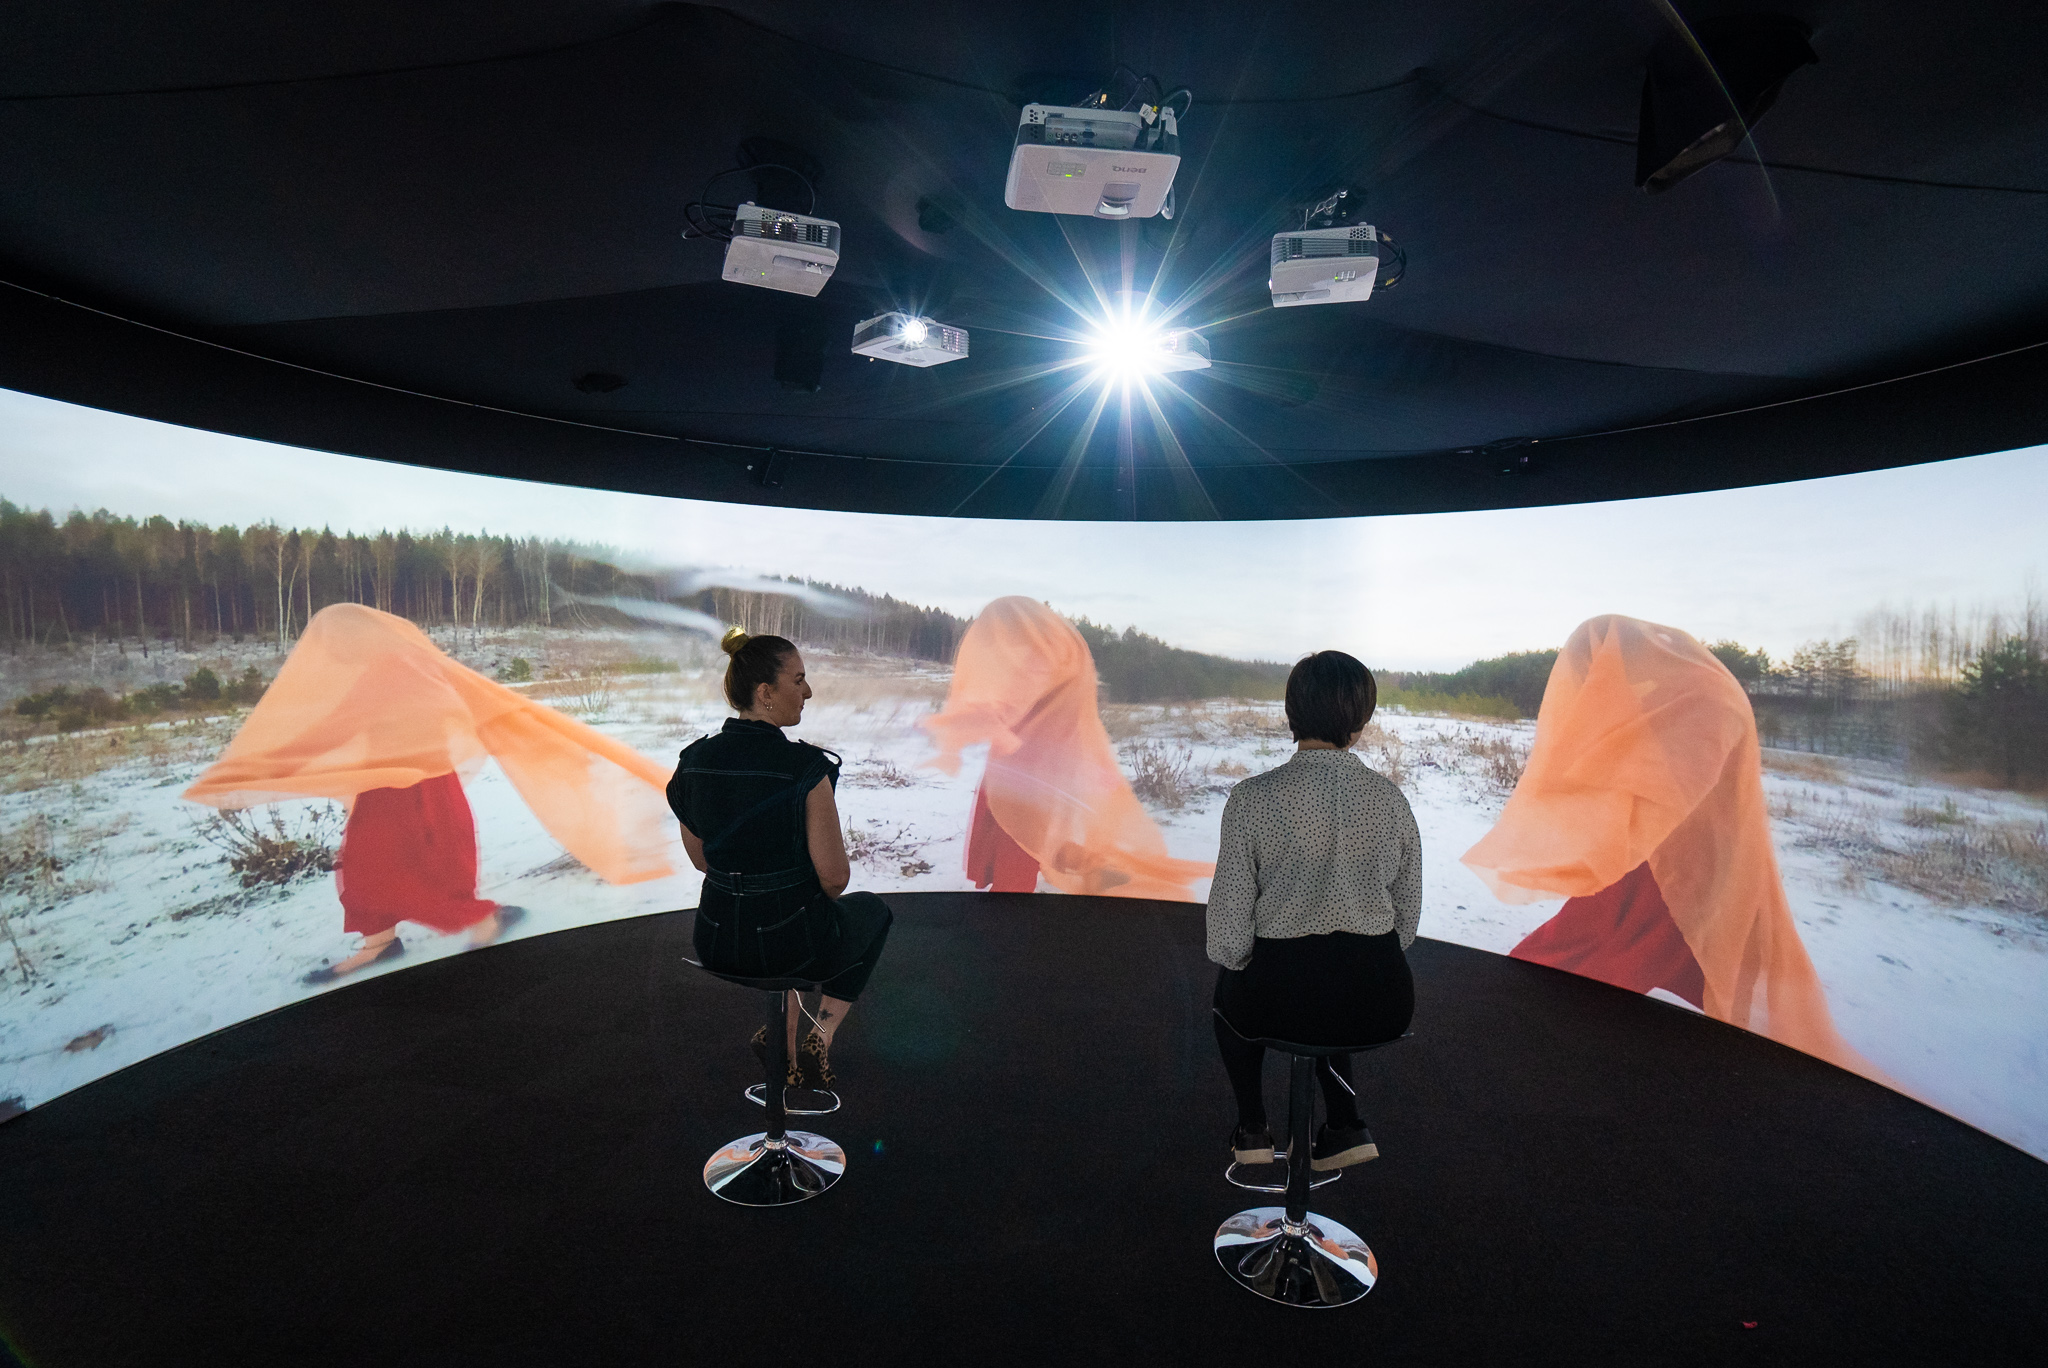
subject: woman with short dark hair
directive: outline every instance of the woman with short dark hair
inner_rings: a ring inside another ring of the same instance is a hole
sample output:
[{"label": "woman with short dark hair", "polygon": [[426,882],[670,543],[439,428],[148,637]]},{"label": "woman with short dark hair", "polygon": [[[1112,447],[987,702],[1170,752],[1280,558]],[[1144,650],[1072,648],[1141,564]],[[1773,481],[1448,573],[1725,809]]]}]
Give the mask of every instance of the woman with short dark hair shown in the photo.
[{"label": "woman with short dark hair", "polygon": [[[1285,691],[1286,716],[1299,748],[1286,764],[1237,784],[1225,804],[1217,869],[1207,907],[1207,953],[1220,967],[1215,997],[1217,1041],[1240,1111],[1230,1145],[1237,1163],[1270,1163],[1274,1151],[1260,1084],[1264,1050],[1248,1039],[1262,1037],[1312,1045],[1373,1045],[1404,1033],[1413,1011],[1413,984],[1403,951],[1415,937],[1421,906],[1421,849],[1415,818],[1399,788],[1351,754],[1376,706],[1376,682],[1362,663],[1341,651],[1320,651],[1296,663]],[[1319,1069],[1328,1119],[1314,1137],[1311,1166],[1324,1171],[1378,1157],[1376,1145],[1358,1113],[1347,1054],[1330,1056]]]},{"label": "woman with short dark hair", "polygon": [[[777,635],[751,636],[734,627],[720,643],[729,656],[724,693],[739,715],[684,750],[667,790],[687,854],[705,877],[693,935],[700,962],[712,970],[752,977],[803,977],[819,982],[823,991],[815,1027],[799,1045],[795,1038],[799,998],[790,994],[787,1082],[792,1086],[827,1088],[835,1081],[829,1058],[831,1043],[880,956],[893,916],[874,893],[844,893],[851,873],[835,799],[840,759],[830,751],[785,737],[782,728],[797,725],[812,691],[795,644]],[[768,1048],[765,1026],[753,1039],[754,1050],[765,1062]]]}]

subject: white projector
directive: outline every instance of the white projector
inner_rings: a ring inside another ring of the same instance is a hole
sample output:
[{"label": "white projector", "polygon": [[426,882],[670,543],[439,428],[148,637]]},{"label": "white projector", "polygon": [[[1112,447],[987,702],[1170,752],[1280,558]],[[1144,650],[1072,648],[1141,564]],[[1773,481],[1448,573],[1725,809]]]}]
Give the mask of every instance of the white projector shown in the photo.
[{"label": "white projector", "polygon": [[736,208],[723,269],[724,280],[810,296],[817,296],[834,271],[839,261],[840,225],[833,221],[768,209],[747,201]]},{"label": "white projector", "polygon": [[1147,106],[1142,112],[1029,104],[1022,111],[1005,189],[1005,203],[1012,209],[1106,218],[1116,220],[1157,216],[1165,204],[1180,162],[1176,120],[1172,109]]},{"label": "white projector", "polygon": [[1364,301],[1372,296],[1379,264],[1376,231],[1369,223],[1350,226],[1297,230],[1279,234],[1272,238],[1270,288],[1273,307]]},{"label": "white projector", "polygon": [[969,351],[968,331],[900,312],[891,312],[860,322],[853,333],[852,351],[856,354],[918,367],[928,367],[967,358]]},{"label": "white projector", "polygon": [[1208,368],[1212,365],[1209,345],[1200,333],[1192,330],[1176,330],[1165,333],[1159,340],[1156,353],[1150,360],[1150,368],[1160,372],[1182,371]]}]

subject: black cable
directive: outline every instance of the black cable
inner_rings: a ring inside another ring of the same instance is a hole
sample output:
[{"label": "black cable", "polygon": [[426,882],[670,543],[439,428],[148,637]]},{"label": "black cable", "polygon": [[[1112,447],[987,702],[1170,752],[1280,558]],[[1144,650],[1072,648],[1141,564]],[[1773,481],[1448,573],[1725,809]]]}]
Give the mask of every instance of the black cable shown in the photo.
[{"label": "black cable", "polygon": [[[757,163],[750,166],[735,167],[719,172],[705,182],[697,198],[684,204],[684,213],[687,225],[683,235],[687,239],[705,239],[730,242],[732,235],[732,223],[738,207],[708,203],[705,197],[718,180],[734,175],[765,170],[780,170],[795,176],[806,188],[809,198],[805,216],[814,214],[816,207],[816,188],[807,176],[793,167],[777,163]],[[713,220],[714,213],[726,216],[723,225]]]},{"label": "black cable", "polygon": [[1148,81],[1157,93],[1161,87],[1158,78],[1149,74],[1141,74],[1127,65],[1118,64],[1113,68],[1110,79],[1111,86],[1106,86],[1100,93],[1106,107],[1110,92],[1118,74],[1128,76],[1131,81],[1131,88],[1123,103],[1118,107],[1120,111],[1129,111]]},{"label": "black cable", "polygon": [[[1405,249],[1400,248],[1388,234],[1379,230],[1376,235],[1379,243],[1394,250],[1392,274],[1379,277],[1375,285],[1375,292],[1388,290],[1397,286],[1404,277],[1406,264]],[[1383,257],[1383,262],[1388,259]]]}]

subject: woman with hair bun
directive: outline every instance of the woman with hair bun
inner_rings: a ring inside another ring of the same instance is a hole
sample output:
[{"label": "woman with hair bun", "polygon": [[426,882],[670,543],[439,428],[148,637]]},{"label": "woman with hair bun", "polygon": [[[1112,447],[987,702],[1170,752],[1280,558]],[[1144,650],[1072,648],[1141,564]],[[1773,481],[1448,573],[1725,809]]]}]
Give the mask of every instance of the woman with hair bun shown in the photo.
[{"label": "woman with hair bun", "polygon": [[[690,860],[705,876],[693,935],[699,960],[711,970],[754,977],[807,977],[822,984],[815,1028],[797,1042],[798,998],[790,997],[787,1083],[821,1089],[833,1085],[830,1045],[879,958],[893,917],[883,900],[868,892],[845,894],[851,872],[834,795],[841,762],[833,752],[785,737],[783,729],[797,725],[812,693],[798,648],[780,635],[751,636],[735,626],[720,642],[729,658],[723,692],[738,716],[683,750],[666,792]],[[757,1057],[767,1060],[766,1027],[752,1041]]]}]

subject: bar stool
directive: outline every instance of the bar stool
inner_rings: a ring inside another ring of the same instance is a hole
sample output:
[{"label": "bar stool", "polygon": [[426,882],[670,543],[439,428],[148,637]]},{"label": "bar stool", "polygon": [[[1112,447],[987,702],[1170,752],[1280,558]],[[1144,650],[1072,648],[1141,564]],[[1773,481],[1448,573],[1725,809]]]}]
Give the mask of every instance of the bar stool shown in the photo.
[{"label": "bar stool", "polygon": [[768,1000],[767,1039],[769,1046],[766,1079],[744,1091],[747,1099],[767,1109],[767,1130],[726,1143],[705,1165],[703,1179],[712,1194],[736,1204],[759,1207],[788,1205],[816,1196],[832,1186],[846,1169],[846,1153],[828,1138],[805,1131],[786,1129],[785,1117],[827,1114],[840,1108],[836,1093],[810,1089],[812,1096],[830,1100],[828,1106],[790,1107],[785,1096],[787,1065],[787,993],[813,991],[820,986],[813,980],[791,977],[750,977],[711,970],[686,956],[684,962],[726,981],[764,992]]},{"label": "bar stool", "polygon": [[1342,1224],[1307,1209],[1308,1192],[1339,1180],[1341,1170],[1316,1178],[1310,1170],[1317,1061],[1332,1055],[1362,1053],[1394,1042],[1365,1046],[1313,1046],[1269,1038],[1244,1036],[1217,1012],[1217,1019],[1242,1040],[1290,1056],[1289,1118],[1285,1149],[1275,1151],[1275,1162],[1287,1163],[1285,1184],[1262,1184],[1243,1180],[1234,1161],[1226,1171],[1226,1180],[1250,1191],[1284,1195],[1284,1206],[1249,1208],[1228,1218],[1217,1230],[1212,1246],[1220,1265],[1234,1281],[1269,1300],[1296,1307],[1336,1307],[1358,1300],[1371,1291],[1379,1276],[1376,1258],[1361,1237]]}]

